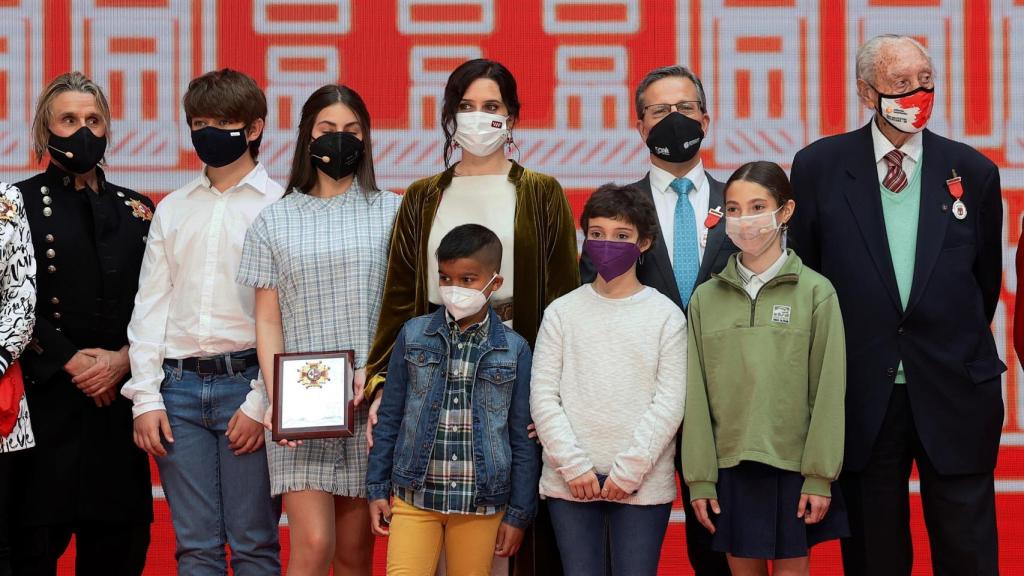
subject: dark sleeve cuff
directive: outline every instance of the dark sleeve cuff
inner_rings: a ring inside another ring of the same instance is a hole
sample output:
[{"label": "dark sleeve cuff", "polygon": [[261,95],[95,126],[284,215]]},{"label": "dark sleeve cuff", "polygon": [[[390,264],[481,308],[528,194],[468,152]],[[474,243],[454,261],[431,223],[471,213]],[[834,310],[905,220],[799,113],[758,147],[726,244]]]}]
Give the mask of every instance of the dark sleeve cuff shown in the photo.
[{"label": "dark sleeve cuff", "polygon": [[27,347],[23,357],[25,361],[22,366],[31,379],[37,382],[45,382],[64,369],[64,365],[77,353],[78,348],[49,322],[37,316],[33,337],[33,342]]},{"label": "dark sleeve cuff", "polygon": [[4,375],[10,366],[13,362],[13,355],[9,351],[4,348],[0,347],[0,378]]}]

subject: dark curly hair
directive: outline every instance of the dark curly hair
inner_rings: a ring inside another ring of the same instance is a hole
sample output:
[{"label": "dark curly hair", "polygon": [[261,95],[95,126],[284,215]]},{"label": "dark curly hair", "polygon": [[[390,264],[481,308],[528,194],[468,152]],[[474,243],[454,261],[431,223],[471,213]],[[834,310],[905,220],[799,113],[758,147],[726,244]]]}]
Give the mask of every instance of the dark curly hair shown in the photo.
[{"label": "dark curly hair", "polygon": [[637,228],[640,240],[649,240],[653,243],[657,238],[659,227],[656,209],[648,195],[633,185],[619,185],[608,183],[600,187],[590,196],[583,209],[580,220],[581,229],[586,233],[590,219],[600,217],[627,222]]}]

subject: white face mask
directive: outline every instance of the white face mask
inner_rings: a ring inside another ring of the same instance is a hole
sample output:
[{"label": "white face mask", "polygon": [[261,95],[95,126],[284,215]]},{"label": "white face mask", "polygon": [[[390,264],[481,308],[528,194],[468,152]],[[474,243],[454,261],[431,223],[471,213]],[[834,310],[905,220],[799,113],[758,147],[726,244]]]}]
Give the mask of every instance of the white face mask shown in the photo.
[{"label": "white face mask", "polygon": [[485,286],[480,290],[455,286],[442,286],[438,288],[443,303],[451,317],[457,321],[479,312],[487,302],[490,296],[484,296],[484,292],[494,281],[498,276],[496,272]]},{"label": "white face mask", "polygon": [[753,257],[758,257],[767,251],[776,238],[781,228],[777,220],[777,215],[782,208],[782,206],[773,212],[741,217],[726,216],[726,234],[741,251]]},{"label": "white face mask", "polygon": [[456,114],[456,131],[453,138],[466,152],[479,157],[485,157],[500,149],[508,140],[508,132],[507,117],[483,112],[464,112]]}]

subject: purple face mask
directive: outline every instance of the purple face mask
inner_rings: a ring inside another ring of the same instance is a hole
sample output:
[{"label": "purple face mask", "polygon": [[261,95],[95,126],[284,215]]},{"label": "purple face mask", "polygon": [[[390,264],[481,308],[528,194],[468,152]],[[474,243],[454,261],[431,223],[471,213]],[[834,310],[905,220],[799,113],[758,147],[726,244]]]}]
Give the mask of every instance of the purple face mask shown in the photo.
[{"label": "purple face mask", "polygon": [[637,244],[630,242],[587,239],[584,244],[583,251],[587,254],[598,273],[605,281],[609,282],[628,271],[641,256],[641,252]]}]

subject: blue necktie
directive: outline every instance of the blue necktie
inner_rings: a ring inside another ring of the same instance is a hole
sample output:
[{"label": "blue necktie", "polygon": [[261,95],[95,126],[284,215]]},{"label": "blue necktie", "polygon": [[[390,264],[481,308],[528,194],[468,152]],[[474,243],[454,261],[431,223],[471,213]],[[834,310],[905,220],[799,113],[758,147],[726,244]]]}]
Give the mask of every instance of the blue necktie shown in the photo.
[{"label": "blue necktie", "polygon": [[700,265],[699,260],[698,241],[694,211],[688,196],[694,189],[693,183],[688,178],[677,178],[671,182],[670,186],[678,195],[674,211],[673,258],[673,271],[682,304],[687,305],[696,283]]}]

